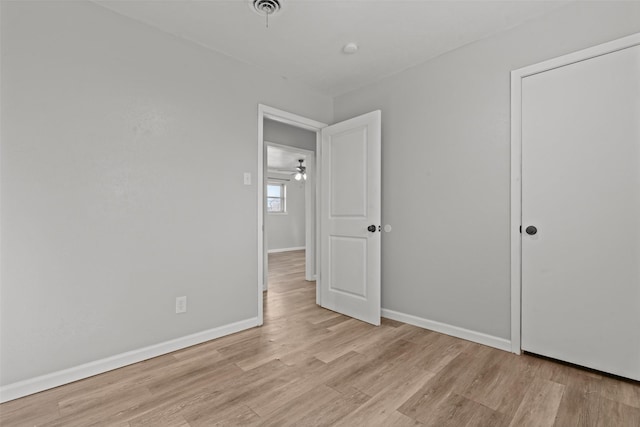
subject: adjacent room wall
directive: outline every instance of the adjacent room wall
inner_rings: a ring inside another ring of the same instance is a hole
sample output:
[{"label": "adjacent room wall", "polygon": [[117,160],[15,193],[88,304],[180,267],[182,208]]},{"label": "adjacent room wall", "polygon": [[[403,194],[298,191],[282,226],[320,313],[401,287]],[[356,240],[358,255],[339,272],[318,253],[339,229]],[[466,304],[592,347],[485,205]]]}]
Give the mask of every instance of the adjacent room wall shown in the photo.
[{"label": "adjacent room wall", "polygon": [[264,140],[266,141],[303,149],[315,152],[316,150],[316,133],[314,132],[265,118],[264,123]]},{"label": "adjacent room wall", "polygon": [[[261,103],[323,121],[331,121],[333,100],[275,77],[265,86],[263,72],[114,13],[89,2],[2,2],[2,152],[1,354],[0,382],[3,386],[257,316],[257,188],[257,105]],[[188,296],[188,313],[174,315],[175,297]],[[243,186],[243,171],[252,173],[253,185]]]},{"label": "adjacent room wall", "polygon": [[392,224],[393,230],[382,237],[382,306],[386,309],[507,340],[510,336],[510,74],[512,70],[640,31],[640,2],[575,2],[550,14],[508,31],[468,45],[401,73],[334,99],[335,122],[377,109],[382,109],[383,149],[383,224]]},{"label": "adjacent room wall", "polygon": [[[274,251],[293,248],[303,248],[305,245],[305,185],[304,181],[296,181],[289,175],[273,173],[269,173],[268,178],[281,178],[278,180],[274,180],[273,183],[284,183],[286,186],[286,208],[287,212],[284,214],[267,214],[266,222],[267,228],[267,246],[269,251]],[[289,181],[283,181],[284,178]]]},{"label": "adjacent room wall", "polygon": [[[290,220],[271,215],[267,216],[266,220],[267,230],[267,244],[268,250],[283,248],[303,246],[306,244],[304,230],[305,224],[304,199],[301,206],[302,210],[301,216],[295,220]],[[264,141],[316,152],[316,141],[317,137],[316,133],[311,131],[268,119],[264,119]],[[276,237],[275,227],[283,230],[283,225],[288,222],[292,224],[297,224],[289,232],[288,243],[280,240],[280,237]],[[309,196],[312,200],[311,204],[313,209],[315,209],[315,200],[316,196],[315,187],[312,185]],[[311,261],[311,271],[315,273],[315,256]],[[314,225],[312,233],[315,237],[316,230]],[[300,245],[293,245],[294,242],[300,242]],[[307,159],[306,165],[312,160]],[[299,228],[301,227],[302,235]],[[304,198],[304,190],[302,195]]]}]

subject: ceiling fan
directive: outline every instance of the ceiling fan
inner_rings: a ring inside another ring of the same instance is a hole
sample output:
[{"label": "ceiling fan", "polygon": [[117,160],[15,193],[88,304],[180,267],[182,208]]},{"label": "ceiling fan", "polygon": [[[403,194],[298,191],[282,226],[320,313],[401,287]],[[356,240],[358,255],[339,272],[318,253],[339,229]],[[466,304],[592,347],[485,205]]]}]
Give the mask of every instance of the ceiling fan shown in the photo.
[{"label": "ceiling fan", "polygon": [[294,175],[294,179],[298,181],[307,179],[306,168],[303,164],[304,160],[305,159],[298,159],[299,165],[294,168],[293,170],[287,169],[288,170],[280,169],[275,169],[272,171],[279,173],[286,173],[292,175]]},{"label": "ceiling fan", "polygon": [[301,179],[305,180],[307,179],[306,168],[303,164],[303,159],[299,159],[299,165],[295,168],[296,172],[294,178],[295,180],[300,181]]}]

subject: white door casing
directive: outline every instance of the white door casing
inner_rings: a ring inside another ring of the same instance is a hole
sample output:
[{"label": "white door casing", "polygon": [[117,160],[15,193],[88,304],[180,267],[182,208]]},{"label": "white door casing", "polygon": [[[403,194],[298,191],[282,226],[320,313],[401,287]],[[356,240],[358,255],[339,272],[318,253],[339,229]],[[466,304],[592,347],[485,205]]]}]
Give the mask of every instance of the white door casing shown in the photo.
[{"label": "white door casing", "polygon": [[[375,111],[322,129],[321,134],[322,139],[320,159],[321,179],[320,194],[320,228],[321,264],[320,268],[321,306],[375,325],[380,325],[380,268],[381,234],[379,228],[381,221],[381,111]],[[372,224],[376,231],[367,230]]]},{"label": "white door casing", "polygon": [[[519,93],[515,94],[520,107],[516,131],[520,131],[521,145],[521,283],[521,349],[634,379],[640,379],[640,228],[640,48],[638,35],[607,46],[597,47],[581,57],[575,54],[565,62],[540,70],[530,69],[519,73]],[[529,236],[525,229],[535,225],[537,233]]]}]

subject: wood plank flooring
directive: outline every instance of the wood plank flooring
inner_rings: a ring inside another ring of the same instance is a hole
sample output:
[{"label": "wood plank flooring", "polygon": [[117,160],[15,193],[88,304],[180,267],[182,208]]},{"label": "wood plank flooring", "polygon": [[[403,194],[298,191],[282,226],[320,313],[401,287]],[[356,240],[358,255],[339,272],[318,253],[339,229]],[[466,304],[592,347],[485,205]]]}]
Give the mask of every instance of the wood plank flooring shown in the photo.
[{"label": "wood plank flooring", "polygon": [[265,325],[44,392],[0,405],[0,426],[93,426],[220,426],[224,425],[271,426],[510,426],[591,426],[640,427],[640,383],[622,380],[536,357],[516,355],[387,319],[377,328],[315,306],[315,284],[304,281],[304,251],[269,255],[270,285],[265,297]]}]

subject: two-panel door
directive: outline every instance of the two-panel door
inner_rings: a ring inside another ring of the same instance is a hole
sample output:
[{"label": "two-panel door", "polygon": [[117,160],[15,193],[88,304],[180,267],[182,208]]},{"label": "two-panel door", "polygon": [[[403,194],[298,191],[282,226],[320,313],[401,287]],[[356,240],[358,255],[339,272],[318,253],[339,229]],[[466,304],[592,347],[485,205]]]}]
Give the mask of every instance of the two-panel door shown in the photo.
[{"label": "two-panel door", "polygon": [[320,232],[321,258],[321,306],[376,325],[380,325],[381,183],[381,111],[375,111],[322,129],[320,202],[321,208]]}]

